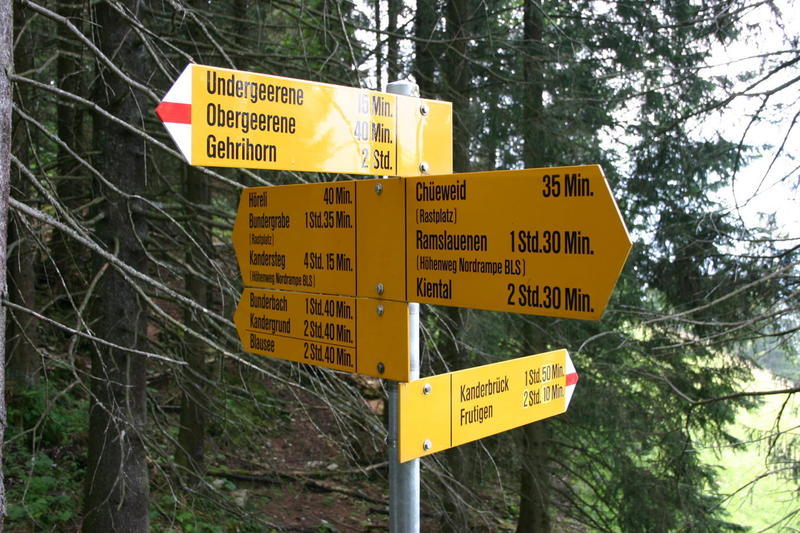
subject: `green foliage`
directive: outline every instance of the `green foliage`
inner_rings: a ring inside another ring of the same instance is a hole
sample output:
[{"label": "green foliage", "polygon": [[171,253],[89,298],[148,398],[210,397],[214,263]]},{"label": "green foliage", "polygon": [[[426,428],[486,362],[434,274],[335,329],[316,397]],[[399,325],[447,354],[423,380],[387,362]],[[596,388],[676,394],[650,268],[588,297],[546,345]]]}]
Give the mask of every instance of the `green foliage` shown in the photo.
[{"label": "green foliage", "polygon": [[[800,361],[798,357],[797,348],[794,344],[778,339],[771,339],[767,338],[749,342],[742,348],[751,359],[763,368],[769,369],[775,375],[786,379],[795,384],[800,383]],[[793,329],[794,323],[790,322],[784,326]]]},{"label": "green foliage", "polygon": [[193,499],[194,506],[184,502],[176,502],[171,495],[162,495],[153,501],[150,512],[151,522],[159,528],[171,533],[223,533],[225,529],[224,524],[227,517],[224,513],[214,512],[201,500]]},{"label": "green foliage", "polygon": [[189,511],[180,511],[175,516],[176,521],[180,524],[180,530],[187,533],[222,533],[223,531],[222,527],[218,525],[212,525],[199,518]]},{"label": "green foliage", "polygon": [[38,447],[51,447],[61,445],[68,441],[70,435],[82,432],[85,428],[85,411],[88,403],[79,397],[71,395],[62,396],[56,387],[47,382],[33,388],[17,392],[8,405],[9,427],[9,441],[29,437]]},{"label": "green foliage", "polygon": [[[235,376],[227,376],[229,391],[218,405],[215,415],[209,421],[208,431],[222,449],[237,449],[250,444],[254,433],[269,434],[285,423],[288,415],[286,410],[270,391],[257,383]],[[249,428],[243,432],[242,428]]]},{"label": "green foliage", "polygon": [[7,441],[4,450],[4,462],[8,507],[7,526],[12,527],[27,524],[39,531],[59,531],[69,528],[80,517],[79,513],[84,471],[82,449],[75,447],[75,440],[85,433],[85,422],[87,403],[75,389],[59,394],[65,384],[54,380],[18,393],[12,397],[8,407],[9,424],[6,435]]},{"label": "green foliage", "polygon": [[46,453],[38,452],[33,455],[10,453],[5,460],[12,463],[22,460],[15,466],[10,466],[6,472],[7,479],[15,483],[10,487],[7,517],[10,526],[22,523],[32,523],[39,531],[58,531],[74,520],[80,505],[75,489],[80,486],[81,472],[75,463],[62,461],[58,466]]}]

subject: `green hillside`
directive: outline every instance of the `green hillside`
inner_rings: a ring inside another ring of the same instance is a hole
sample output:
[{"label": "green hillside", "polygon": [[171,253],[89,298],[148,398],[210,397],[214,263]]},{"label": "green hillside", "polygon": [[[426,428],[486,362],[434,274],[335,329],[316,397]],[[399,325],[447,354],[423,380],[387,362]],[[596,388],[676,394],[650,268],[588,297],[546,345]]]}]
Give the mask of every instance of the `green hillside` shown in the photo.
[{"label": "green hillside", "polygon": [[[775,531],[793,531],[800,527],[800,515],[797,504],[798,484],[789,477],[790,470],[786,470],[780,462],[780,451],[791,439],[800,436],[800,397],[782,394],[766,396],[759,407],[749,410],[742,409],[738,414],[736,424],[729,428],[730,433],[741,441],[741,445],[722,447],[710,447],[704,451],[704,458],[710,463],[720,465],[719,488],[721,493],[731,495],[724,504],[733,522],[750,527],[752,531],[761,531],[771,527]],[[779,389],[787,386],[785,381],[764,370],[758,370],[754,373],[756,380],[746,389],[750,391],[762,391]],[[780,413],[780,423],[776,425]]]}]

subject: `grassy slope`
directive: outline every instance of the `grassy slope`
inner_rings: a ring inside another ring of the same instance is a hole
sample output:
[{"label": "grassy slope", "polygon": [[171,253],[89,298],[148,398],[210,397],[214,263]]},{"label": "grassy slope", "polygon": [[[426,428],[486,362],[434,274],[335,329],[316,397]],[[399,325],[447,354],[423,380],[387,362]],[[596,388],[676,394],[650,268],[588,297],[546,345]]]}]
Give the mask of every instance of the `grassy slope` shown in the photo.
[{"label": "grassy slope", "polygon": [[[759,531],[774,525],[773,531],[794,530],[800,528],[800,512],[783,521],[779,520],[800,508],[796,490],[797,486],[791,481],[776,475],[767,475],[754,482],[752,481],[777,468],[766,462],[768,443],[764,436],[773,426],[775,419],[787,397],[786,395],[767,396],[759,407],[749,411],[743,410],[738,414],[736,424],[729,429],[735,437],[748,444],[742,447],[710,448],[704,451],[704,458],[708,463],[720,465],[720,489],[723,494],[733,494],[726,502],[725,506],[732,522],[751,527],[753,531]],[[793,428],[792,435],[800,435],[800,397],[795,396],[788,401],[780,426],[785,431]],[[779,381],[768,371],[756,371],[756,379],[747,389],[754,391],[773,390],[785,387],[785,382]]]}]

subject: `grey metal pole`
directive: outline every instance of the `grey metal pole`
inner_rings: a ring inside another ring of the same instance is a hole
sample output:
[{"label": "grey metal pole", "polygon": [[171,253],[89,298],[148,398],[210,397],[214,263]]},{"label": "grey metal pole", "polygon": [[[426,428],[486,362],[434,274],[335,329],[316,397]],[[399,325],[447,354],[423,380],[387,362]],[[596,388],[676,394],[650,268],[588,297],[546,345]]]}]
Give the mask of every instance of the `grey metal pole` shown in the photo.
[{"label": "grey metal pole", "polygon": [[[389,414],[388,427],[389,499],[390,533],[416,533],[420,531],[420,475],[419,458],[403,463],[398,463],[398,441],[399,419],[397,382],[389,382],[388,403]],[[410,380],[419,379],[420,364],[419,347],[419,320],[420,308],[419,303],[410,302],[408,306],[409,320],[409,348]],[[419,96],[417,84],[402,80],[389,83],[386,92],[410,96]]]},{"label": "grey metal pole", "polygon": [[[420,472],[419,459],[415,459],[402,463],[398,463],[398,433],[399,419],[397,382],[391,381],[389,385],[389,426],[388,430],[389,496],[390,533],[420,532]],[[409,342],[410,380],[419,380],[419,303],[408,303],[409,321]]]}]

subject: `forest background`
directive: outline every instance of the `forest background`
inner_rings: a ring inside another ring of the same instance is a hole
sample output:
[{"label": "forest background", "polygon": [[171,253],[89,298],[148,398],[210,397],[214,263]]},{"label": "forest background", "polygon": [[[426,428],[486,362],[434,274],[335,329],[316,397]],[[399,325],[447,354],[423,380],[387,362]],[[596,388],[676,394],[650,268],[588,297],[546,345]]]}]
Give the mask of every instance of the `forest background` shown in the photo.
[{"label": "forest background", "polygon": [[[422,376],[559,348],[568,348],[581,378],[568,414],[423,459],[423,514],[427,530],[608,531],[732,531],[741,529],[724,510],[729,496],[704,451],[758,446],[765,469],[732,490],[746,491],[766,478],[777,479],[792,505],[771,524],[777,529],[797,523],[800,455],[789,403],[797,388],[798,227],[783,226],[777,208],[758,219],[741,214],[752,198],[773,189],[796,205],[800,64],[797,27],[785,19],[798,5],[761,0],[562,1],[446,0],[410,4],[397,0],[78,2],[18,0],[0,3],[2,23],[0,107],[13,121],[13,135],[0,144],[1,175],[10,179],[7,252],[5,437],[3,449],[5,527],[12,531],[148,531],[380,530],[386,525],[384,383],[244,354],[230,318],[242,289],[229,236],[241,187],[342,180],[353,176],[187,167],[152,110],[188,62],[375,89],[401,77],[416,80],[422,96],[453,102],[454,169],[460,171],[601,163],[635,244],[603,320],[586,322],[423,306]],[[743,433],[730,429],[741,408],[756,407],[763,397],[782,399],[767,428]],[[754,370],[766,366],[785,376],[765,389],[750,389]],[[748,195],[737,189],[755,160],[766,161]],[[720,51],[733,51],[731,62],[720,62]]]}]

